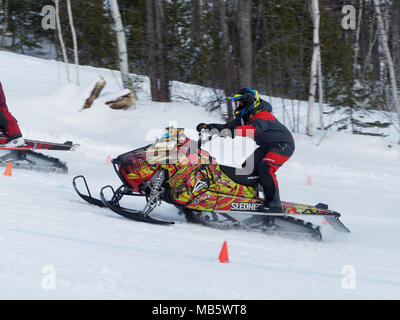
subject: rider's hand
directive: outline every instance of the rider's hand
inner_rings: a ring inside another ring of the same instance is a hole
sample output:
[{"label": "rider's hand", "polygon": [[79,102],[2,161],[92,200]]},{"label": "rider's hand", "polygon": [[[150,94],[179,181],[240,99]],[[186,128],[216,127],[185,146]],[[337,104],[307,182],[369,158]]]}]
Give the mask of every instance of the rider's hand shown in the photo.
[{"label": "rider's hand", "polygon": [[199,132],[201,132],[202,129],[208,129],[208,128],[207,124],[203,123],[201,123],[197,125],[196,130]]}]

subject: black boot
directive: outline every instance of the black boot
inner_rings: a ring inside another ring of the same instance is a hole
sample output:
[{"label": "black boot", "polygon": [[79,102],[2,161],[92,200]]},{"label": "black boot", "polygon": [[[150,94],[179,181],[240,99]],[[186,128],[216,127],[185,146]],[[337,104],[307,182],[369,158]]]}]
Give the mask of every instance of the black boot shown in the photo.
[{"label": "black boot", "polygon": [[264,192],[265,199],[264,202],[264,212],[271,213],[281,213],[283,212],[281,203],[280,198],[279,192],[279,188],[277,185],[277,187],[274,194],[272,198],[271,197],[267,197],[265,191]]},{"label": "black boot", "polygon": [[269,201],[265,200],[267,201],[264,201],[264,212],[271,213],[283,213],[282,206],[280,201],[274,201],[276,200]]},{"label": "black boot", "polygon": [[275,220],[273,216],[266,216],[262,217],[262,225],[268,229],[274,229],[275,227]]}]

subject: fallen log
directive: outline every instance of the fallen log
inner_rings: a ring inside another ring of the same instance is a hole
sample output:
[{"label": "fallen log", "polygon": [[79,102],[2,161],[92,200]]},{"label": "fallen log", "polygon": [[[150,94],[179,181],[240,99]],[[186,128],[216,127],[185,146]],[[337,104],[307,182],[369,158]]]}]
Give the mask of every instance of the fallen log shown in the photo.
[{"label": "fallen log", "polygon": [[118,110],[122,109],[126,109],[132,105],[135,104],[136,100],[136,96],[135,93],[131,92],[127,94],[119,97],[118,98],[111,101],[106,102],[106,103],[110,108]]},{"label": "fallen log", "polygon": [[103,77],[99,77],[102,79],[100,81],[96,82],[96,83],[88,99],[86,99],[85,103],[82,109],[85,109],[90,108],[93,103],[93,102],[99,95],[103,89],[106,84],[106,82]]}]

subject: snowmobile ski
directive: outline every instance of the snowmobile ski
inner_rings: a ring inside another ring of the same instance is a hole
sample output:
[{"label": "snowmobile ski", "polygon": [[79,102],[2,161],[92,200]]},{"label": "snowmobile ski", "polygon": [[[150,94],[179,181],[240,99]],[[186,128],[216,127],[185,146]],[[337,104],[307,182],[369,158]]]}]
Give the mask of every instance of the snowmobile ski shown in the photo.
[{"label": "snowmobile ski", "polygon": [[[122,197],[122,195],[126,195],[122,192],[120,192],[121,188],[125,188],[125,186],[122,186],[116,190],[115,192],[111,185],[107,185],[102,188],[100,192],[100,196],[103,202],[103,204],[115,213],[131,220],[132,220],[154,224],[165,225],[170,225],[175,223],[171,221],[166,221],[155,219],[144,213],[143,211],[124,208],[119,205],[119,201]],[[110,189],[113,193],[112,199],[110,201],[106,200],[104,193],[104,189]]]},{"label": "snowmobile ski", "polygon": [[[76,192],[82,199],[90,204],[95,205],[100,207],[104,207],[108,208],[113,211],[113,212],[126,218],[132,220],[154,224],[165,225],[174,224],[174,222],[159,220],[152,218],[148,215],[144,214],[144,212],[139,210],[133,210],[121,207],[119,201],[124,195],[137,196],[143,196],[140,194],[132,193],[123,186],[120,187],[115,191],[113,187],[108,185],[102,188],[100,194],[101,200],[93,197],[92,196],[86,180],[84,176],[80,175],[73,178],[73,187]],[[80,192],[76,182],[82,179],[86,189],[87,195]],[[104,193],[104,189],[110,189],[113,195],[111,200],[106,200]]]},{"label": "snowmobile ski", "polygon": [[[73,187],[76,192],[82,199],[90,204],[92,204],[101,207],[106,207],[102,201],[98,199],[92,197],[86,180],[84,176],[80,175],[73,178]],[[76,182],[78,179],[82,179],[85,185],[87,193],[87,195],[82,194],[79,190]]]}]

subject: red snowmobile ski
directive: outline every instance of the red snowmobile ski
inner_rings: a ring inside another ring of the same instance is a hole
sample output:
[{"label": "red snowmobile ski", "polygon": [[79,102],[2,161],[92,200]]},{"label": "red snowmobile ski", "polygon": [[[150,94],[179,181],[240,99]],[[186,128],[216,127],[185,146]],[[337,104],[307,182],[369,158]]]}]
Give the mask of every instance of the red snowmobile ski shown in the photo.
[{"label": "red snowmobile ski", "polygon": [[67,173],[68,169],[65,163],[56,158],[52,157],[33,151],[34,150],[70,151],[74,151],[80,145],[74,144],[70,141],[67,141],[63,143],[57,143],[25,139],[25,145],[18,147],[3,147],[8,141],[8,137],[0,131],[0,166],[5,166],[9,162],[13,162],[13,167],[40,171],[62,173]]},{"label": "red snowmobile ski", "polygon": [[[258,177],[253,174],[246,176],[236,176],[234,168],[217,164],[215,160],[205,151],[201,149],[201,139],[197,142],[186,137],[180,128],[167,128],[167,133],[157,140],[154,144],[125,153],[112,160],[113,166],[123,185],[115,190],[109,185],[102,188],[100,192],[100,199],[93,198],[85,178],[81,175],[73,178],[73,187],[81,198],[91,204],[108,208],[114,212],[129,219],[148,223],[168,225],[175,222],[159,220],[149,216],[162,201],[175,205],[188,221],[222,229],[234,229],[257,230],[269,234],[276,234],[286,236],[305,237],[320,241],[322,237],[319,225],[304,221],[302,217],[309,216],[320,217],[321,223],[324,221],[340,232],[349,233],[349,229],[342,224],[339,213],[328,209],[327,205],[320,203],[314,206],[293,203],[282,201],[282,213],[263,212],[263,199],[259,195],[262,189],[258,182]],[[121,207],[120,200],[125,196],[138,196],[146,198],[146,204],[143,210],[134,210]],[[82,181],[86,189],[85,194],[80,191],[77,185],[78,181]],[[107,199],[106,194],[112,193],[111,199]]]}]

